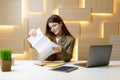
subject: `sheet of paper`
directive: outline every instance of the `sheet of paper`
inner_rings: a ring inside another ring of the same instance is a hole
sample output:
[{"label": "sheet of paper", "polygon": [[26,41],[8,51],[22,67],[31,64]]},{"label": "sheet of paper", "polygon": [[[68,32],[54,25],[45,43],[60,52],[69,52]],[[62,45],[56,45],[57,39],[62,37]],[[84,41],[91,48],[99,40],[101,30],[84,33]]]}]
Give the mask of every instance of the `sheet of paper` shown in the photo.
[{"label": "sheet of paper", "polygon": [[53,54],[55,53],[52,49],[52,47],[58,47],[58,45],[50,40],[49,39],[49,38],[44,35],[41,31],[39,27],[37,30],[37,35],[35,36],[30,36],[28,39],[29,42],[31,43],[32,47],[36,49],[40,55],[40,60],[43,61],[48,57]]}]

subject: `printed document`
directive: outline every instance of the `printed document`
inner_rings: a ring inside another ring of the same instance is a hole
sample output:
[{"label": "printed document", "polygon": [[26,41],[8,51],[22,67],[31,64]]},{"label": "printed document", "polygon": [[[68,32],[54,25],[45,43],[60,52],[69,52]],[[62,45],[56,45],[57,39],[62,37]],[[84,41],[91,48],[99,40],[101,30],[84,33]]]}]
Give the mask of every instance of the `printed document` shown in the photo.
[{"label": "printed document", "polygon": [[40,29],[39,27],[37,30],[37,35],[35,36],[30,36],[28,39],[28,40],[32,46],[34,48],[35,48],[40,55],[40,60],[41,62],[45,60],[46,58],[55,53],[52,49],[52,47],[59,47],[56,43],[52,42],[49,38],[44,35]]}]

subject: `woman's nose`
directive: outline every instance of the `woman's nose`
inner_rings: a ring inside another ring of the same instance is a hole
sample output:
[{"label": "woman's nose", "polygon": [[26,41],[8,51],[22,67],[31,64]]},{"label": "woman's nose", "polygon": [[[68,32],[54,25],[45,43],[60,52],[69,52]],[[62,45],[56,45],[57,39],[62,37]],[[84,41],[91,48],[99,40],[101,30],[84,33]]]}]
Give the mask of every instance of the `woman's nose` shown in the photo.
[{"label": "woman's nose", "polygon": [[51,31],[54,31],[55,28],[53,28],[55,27],[51,28]]}]

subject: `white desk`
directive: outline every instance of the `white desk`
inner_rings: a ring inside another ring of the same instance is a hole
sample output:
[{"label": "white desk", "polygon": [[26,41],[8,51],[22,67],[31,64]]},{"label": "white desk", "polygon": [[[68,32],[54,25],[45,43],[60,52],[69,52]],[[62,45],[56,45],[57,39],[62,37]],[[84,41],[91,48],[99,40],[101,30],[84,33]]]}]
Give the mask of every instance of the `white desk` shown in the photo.
[{"label": "white desk", "polygon": [[[120,80],[120,61],[111,61],[109,66],[105,67],[88,68],[80,67],[76,70],[72,72],[68,73],[53,71],[46,67],[44,67],[38,66],[33,64],[37,62],[38,61],[30,60],[17,60],[16,59],[14,67],[13,65],[12,67],[12,71],[10,72],[1,72],[1,69],[0,72],[0,80]],[[67,63],[69,64],[65,64],[68,65],[74,65],[71,63]]]}]

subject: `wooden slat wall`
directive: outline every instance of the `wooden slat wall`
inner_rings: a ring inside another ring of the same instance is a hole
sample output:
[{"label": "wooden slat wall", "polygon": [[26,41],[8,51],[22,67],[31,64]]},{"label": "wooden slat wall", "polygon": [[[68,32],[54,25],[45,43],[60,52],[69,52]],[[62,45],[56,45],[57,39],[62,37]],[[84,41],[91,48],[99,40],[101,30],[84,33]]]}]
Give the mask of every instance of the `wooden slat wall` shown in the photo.
[{"label": "wooden slat wall", "polygon": [[[4,46],[12,47],[15,51],[16,52],[26,51],[27,52],[21,55],[24,57],[16,56],[16,59],[37,59],[38,55],[37,51],[32,48],[28,44],[27,40],[28,36],[28,33],[31,28],[41,28],[41,29],[43,33],[45,32],[45,28],[46,22],[49,16],[53,15],[51,14],[56,14],[60,15],[63,19],[69,30],[78,41],[75,46],[77,50],[74,52],[79,55],[77,55],[79,60],[85,60],[87,59],[89,46],[95,44],[109,44],[113,41],[115,40],[111,40],[110,36],[112,35],[119,36],[120,34],[120,28],[118,24],[120,24],[120,9],[119,4],[120,6],[120,0],[1,0],[0,3],[0,25],[11,25],[15,27],[11,27],[10,31],[8,32],[5,30],[1,28],[0,29],[1,30],[0,35],[3,39],[0,39],[0,44]],[[119,59],[115,56],[119,56],[119,54],[113,54],[111,59]],[[25,17],[21,17],[21,12],[23,12]],[[22,10],[21,10],[24,5],[26,7]],[[1,36],[1,34],[4,34],[4,36]]]}]

